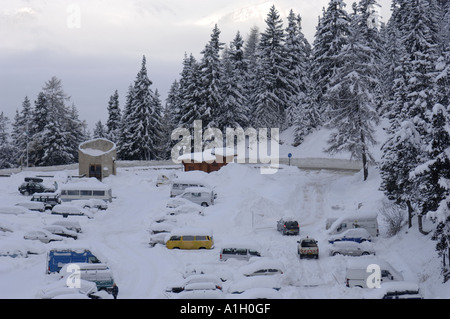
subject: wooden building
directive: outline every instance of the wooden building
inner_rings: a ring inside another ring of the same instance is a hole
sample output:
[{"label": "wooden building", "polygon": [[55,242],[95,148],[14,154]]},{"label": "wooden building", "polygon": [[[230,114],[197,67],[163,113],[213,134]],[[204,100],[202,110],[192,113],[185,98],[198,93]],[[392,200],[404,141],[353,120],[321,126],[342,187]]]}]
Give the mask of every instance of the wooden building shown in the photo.
[{"label": "wooden building", "polygon": [[234,161],[234,159],[237,155],[233,149],[227,148],[222,148],[218,149],[214,148],[215,149],[209,149],[202,152],[183,154],[177,160],[182,162],[185,171],[203,171],[207,173],[217,171],[221,168],[229,163]]}]

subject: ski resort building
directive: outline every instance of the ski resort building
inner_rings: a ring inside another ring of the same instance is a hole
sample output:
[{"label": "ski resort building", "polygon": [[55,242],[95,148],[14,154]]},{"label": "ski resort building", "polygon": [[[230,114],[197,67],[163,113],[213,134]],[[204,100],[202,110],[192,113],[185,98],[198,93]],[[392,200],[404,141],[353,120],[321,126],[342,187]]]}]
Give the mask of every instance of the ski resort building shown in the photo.
[{"label": "ski resort building", "polygon": [[115,162],[117,157],[116,146],[112,141],[101,138],[90,140],[79,145],[79,176],[94,177],[101,181],[102,179],[111,175],[116,175],[116,164]]}]

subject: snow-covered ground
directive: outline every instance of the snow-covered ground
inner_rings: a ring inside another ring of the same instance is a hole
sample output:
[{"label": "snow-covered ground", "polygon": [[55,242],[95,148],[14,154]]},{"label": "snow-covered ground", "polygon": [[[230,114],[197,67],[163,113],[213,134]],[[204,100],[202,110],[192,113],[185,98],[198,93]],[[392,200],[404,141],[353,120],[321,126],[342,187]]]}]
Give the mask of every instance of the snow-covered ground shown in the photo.
[{"label": "snow-covered ground", "polygon": [[[104,183],[111,185],[115,198],[106,211],[96,212],[94,218],[70,217],[78,220],[82,226],[83,232],[78,240],[67,239],[65,245],[77,247],[87,246],[111,267],[120,290],[119,298],[172,298],[164,291],[170,284],[182,279],[184,274],[191,269],[203,269],[228,279],[224,284],[224,288],[239,280],[239,269],[248,262],[231,260],[224,262],[219,261],[219,251],[222,243],[230,241],[248,243],[259,246],[264,256],[281,261],[285,268],[279,298],[328,298],[332,299],[363,298],[369,289],[345,287],[345,266],[348,259],[360,257],[338,256],[329,256],[325,224],[327,219],[360,209],[378,211],[383,203],[383,195],[378,189],[381,180],[375,167],[371,167],[368,181],[362,182],[362,173],[335,170],[303,170],[296,167],[283,165],[276,174],[265,175],[250,165],[230,164],[214,173],[175,171],[179,177],[191,177],[202,180],[214,187],[218,195],[215,205],[206,208],[204,216],[196,214],[185,214],[172,217],[178,227],[204,227],[212,230],[215,243],[215,249],[197,251],[169,250],[164,245],[149,246],[149,228],[154,218],[164,213],[166,204],[169,199],[169,186],[155,187],[158,174],[175,172],[167,169],[155,170],[144,167],[127,167],[119,168],[116,176],[105,178]],[[418,283],[425,298],[450,298],[450,283],[443,284],[440,275],[440,263],[434,248],[435,243],[427,236],[419,235],[416,224],[411,230],[404,229],[396,237],[386,238],[383,220],[379,218],[381,235],[373,241],[376,254],[387,261],[403,275],[404,279]],[[34,298],[42,286],[55,278],[45,274],[46,264],[46,253],[23,258],[0,257],[0,298]],[[51,215],[47,212],[22,215],[0,215],[0,221],[13,226],[15,232],[0,234],[0,241],[14,239],[23,244],[22,234],[27,230],[43,226],[60,217]],[[0,205],[12,205],[27,198],[18,193],[17,188],[30,172],[23,172],[0,178]],[[320,259],[298,259],[296,240],[305,236],[312,237],[319,241]],[[300,236],[282,236],[276,229],[276,220],[286,216],[292,216],[298,219],[300,226]],[[57,178],[63,179],[67,175],[78,175],[78,170],[53,172]],[[307,157],[321,157],[320,150],[316,145],[317,154],[310,153]],[[41,244],[46,250],[54,244]],[[431,223],[425,221],[425,227],[433,227]]]}]

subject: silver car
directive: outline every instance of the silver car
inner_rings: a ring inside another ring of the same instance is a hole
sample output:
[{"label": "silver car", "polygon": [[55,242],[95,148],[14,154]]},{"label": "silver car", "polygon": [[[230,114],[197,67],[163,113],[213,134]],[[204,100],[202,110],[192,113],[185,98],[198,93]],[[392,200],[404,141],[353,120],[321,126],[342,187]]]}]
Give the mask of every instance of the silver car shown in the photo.
[{"label": "silver car", "polygon": [[375,255],[375,252],[371,243],[367,242],[358,243],[353,241],[338,241],[333,243],[330,250],[330,256],[343,255],[354,256],[371,255],[369,254]]}]

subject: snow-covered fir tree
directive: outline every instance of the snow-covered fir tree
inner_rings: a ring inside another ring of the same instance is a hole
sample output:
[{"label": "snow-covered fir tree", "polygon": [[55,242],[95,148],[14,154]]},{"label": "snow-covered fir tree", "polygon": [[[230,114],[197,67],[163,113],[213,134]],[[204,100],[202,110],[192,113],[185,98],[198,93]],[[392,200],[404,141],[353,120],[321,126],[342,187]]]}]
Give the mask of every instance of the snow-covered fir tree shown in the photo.
[{"label": "snow-covered fir tree", "polygon": [[289,71],[287,68],[287,59],[285,55],[285,35],[283,27],[283,23],[278,11],[272,6],[265,21],[267,26],[261,36],[258,48],[258,62],[256,72],[255,103],[254,122],[257,127],[264,128],[284,128],[286,112],[290,96],[292,95],[293,89],[287,80]]},{"label": "snow-covered fir tree", "polygon": [[107,109],[108,113],[108,119],[106,123],[106,133],[105,137],[114,142],[118,142],[118,137],[120,133],[121,117],[121,112],[119,104],[119,95],[117,90],[115,90],[114,94],[110,96],[110,100],[109,100]]},{"label": "snow-covered fir tree", "polygon": [[107,136],[106,129],[104,125],[102,124],[101,120],[100,120],[96,122],[95,125],[93,132],[93,138],[106,138]]},{"label": "snow-covered fir tree", "polygon": [[377,85],[376,66],[373,58],[374,50],[367,45],[367,40],[361,30],[360,20],[357,14],[353,17],[347,44],[343,45],[340,51],[334,58],[336,65],[333,76],[329,80],[329,85],[324,96],[328,105],[327,112],[328,126],[334,130],[329,139],[327,151],[333,153],[344,151],[350,152],[352,158],[363,161],[364,181],[368,178],[368,164],[374,161],[368,147],[376,143],[374,136],[375,126],[379,122],[376,110],[375,89]]},{"label": "snow-covered fir tree", "polygon": [[81,129],[75,107],[67,107],[66,102],[70,99],[63,89],[61,80],[54,76],[50,80],[45,83],[42,92],[45,98],[40,102],[45,101],[44,114],[46,111],[46,120],[44,130],[34,133],[35,141],[39,148],[39,153],[43,155],[35,159],[35,164],[40,166],[70,164],[77,161],[77,150],[79,142],[84,137],[80,136]]},{"label": "snow-covered fir tree", "polygon": [[9,122],[9,118],[1,111],[0,116],[0,168],[11,168],[16,166],[17,164],[15,160],[17,157],[17,151],[10,141],[9,138],[8,128]]},{"label": "snow-covered fir tree", "polygon": [[[393,4],[393,14],[388,24],[391,52],[395,52],[397,61],[392,70],[393,85],[392,106],[389,112],[390,126],[388,131],[388,138],[382,149],[383,155],[380,167],[382,179],[381,189],[392,199],[408,208],[410,227],[413,214],[418,217],[418,227],[421,232],[426,233],[422,226],[422,217],[439,209],[447,196],[448,187],[445,181],[448,175],[448,104],[448,95],[445,88],[448,80],[448,60],[446,61],[444,53],[446,45],[440,41],[446,32],[439,31],[439,25],[445,24],[442,20],[445,15],[445,10],[439,9],[439,3],[434,0],[395,0]],[[393,50],[394,42],[397,48]]]},{"label": "snow-covered fir tree", "polygon": [[178,80],[174,80],[168,92],[167,97],[165,102],[165,106],[164,111],[166,119],[167,118],[165,122],[168,127],[168,131],[172,132],[178,125],[180,121],[181,114],[180,114],[182,99],[180,93],[180,84]]},{"label": "snow-covered fir tree", "polygon": [[121,159],[134,160],[150,160],[156,158],[156,145],[157,141],[154,114],[155,100],[154,93],[151,88],[152,83],[148,77],[145,56],[143,56],[142,61],[141,68],[137,75],[132,89],[128,91],[127,104],[125,107],[119,151],[121,155]]},{"label": "snow-covered fir tree", "polygon": [[128,120],[132,115],[133,93],[134,87],[131,85],[129,85],[126,97],[126,100],[120,123],[120,130],[117,142],[117,151],[118,157],[122,160],[126,160],[131,159],[132,143],[130,143],[129,138],[132,134],[135,127],[128,125]]},{"label": "snow-covered fir tree", "polygon": [[319,20],[316,30],[312,52],[312,67],[311,71],[312,83],[316,89],[316,99],[315,106],[318,110],[319,114],[324,114],[327,107],[327,103],[324,97],[329,87],[330,80],[333,75],[335,68],[339,67],[342,60],[336,59],[340,52],[342,47],[347,43],[349,33],[350,19],[345,9],[346,5],[343,0],[330,0],[327,9],[323,11],[322,17]]},{"label": "snow-covered fir tree", "polygon": [[79,144],[89,139],[90,134],[85,132],[88,132],[88,126],[85,120],[80,120],[78,110],[73,103],[70,107],[68,107],[66,119],[66,131],[71,133],[68,137],[68,143],[67,141],[69,147],[72,151],[73,158],[78,162],[78,150]]},{"label": "snow-covered fir tree", "polygon": [[257,69],[257,52],[260,38],[260,34],[257,26],[252,27],[248,36],[244,44],[244,59],[248,70],[245,83],[245,87],[248,113],[247,116],[249,120],[249,126],[252,126],[254,123],[254,112],[256,109],[256,87],[257,85],[256,72],[253,71]]},{"label": "snow-covered fir tree", "polygon": [[181,74],[179,94],[181,99],[180,112],[180,119],[177,127],[192,128],[193,124],[195,120],[203,119],[202,114],[202,107],[201,88],[202,82],[199,69],[199,65],[192,53],[191,53],[188,57],[186,54],[183,63],[183,69]]},{"label": "snow-covered fir tree", "polygon": [[29,144],[32,138],[31,132],[32,126],[32,120],[33,110],[29,99],[26,95],[22,104],[22,108],[20,112],[17,109],[13,125],[13,129],[11,135],[14,147],[16,148],[18,152],[17,155],[22,165],[29,166]]},{"label": "snow-covered fir tree", "polygon": [[222,66],[220,58],[220,53],[224,45],[220,40],[220,31],[217,24],[213,28],[210,41],[206,44],[205,48],[201,51],[202,58],[199,64],[199,70],[201,85],[199,88],[200,102],[198,113],[202,116],[196,120],[203,120],[203,127],[222,127],[223,122],[224,110],[223,102],[224,98],[222,89],[223,85],[223,75]]},{"label": "snow-covered fir tree", "polygon": [[167,151],[168,141],[171,135],[167,127],[164,122],[164,110],[158,89],[155,89],[153,97],[153,105],[152,120],[153,132],[154,154],[154,159],[158,160],[162,160],[167,159]]},{"label": "snow-covered fir tree", "polygon": [[249,120],[247,116],[249,114],[247,97],[246,93],[247,65],[244,58],[243,45],[243,40],[239,32],[238,32],[225,53],[223,61],[224,66],[223,79],[223,94],[224,98],[223,103],[223,112],[221,118],[221,124],[220,129],[225,132],[226,127],[234,128],[241,127],[246,128],[249,124]]},{"label": "snow-covered fir tree", "polygon": [[285,45],[286,66],[289,71],[287,74],[287,81],[291,90],[287,103],[286,114],[286,120],[285,127],[291,127],[294,123],[296,118],[301,115],[298,108],[301,103],[305,100],[307,92],[307,83],[309,75],[307,72],[310,61],[311,48],[302,31],[301,20],[300,15],[295,14],[293,10],[291,10],[288,16],[288,25],[285,32],[286,36]]}]

